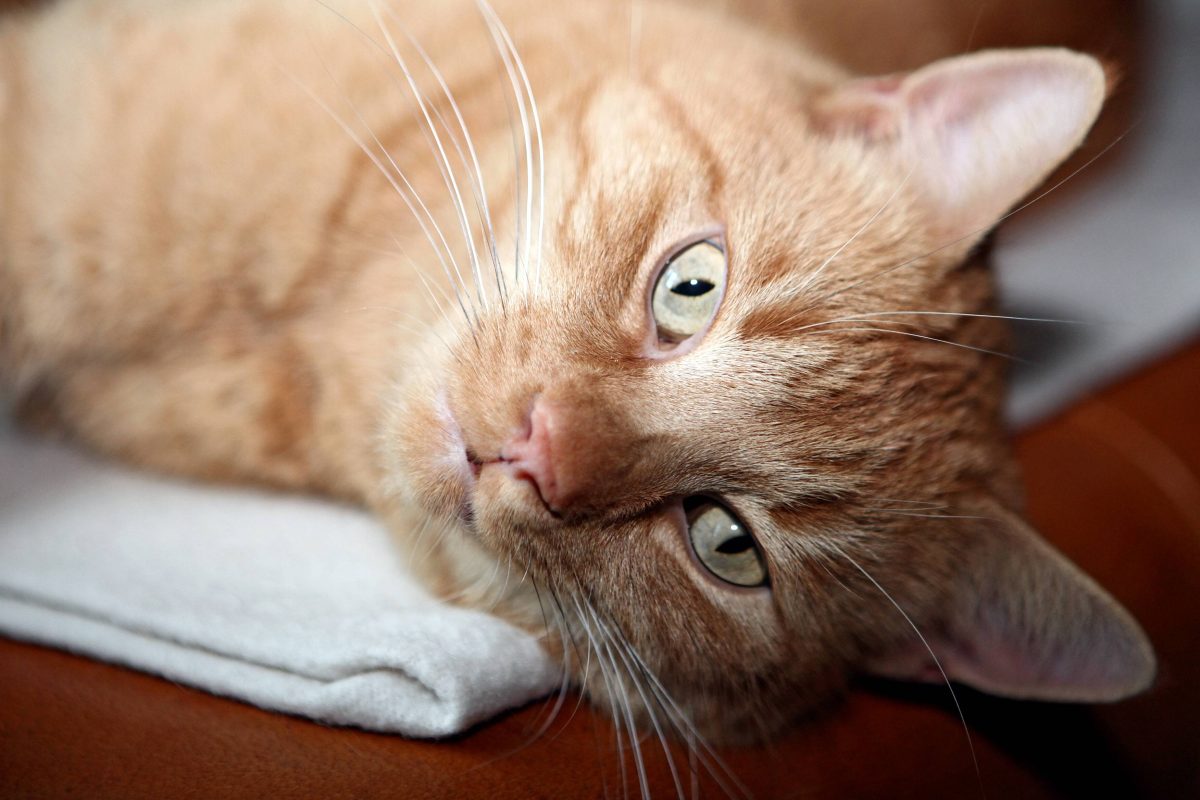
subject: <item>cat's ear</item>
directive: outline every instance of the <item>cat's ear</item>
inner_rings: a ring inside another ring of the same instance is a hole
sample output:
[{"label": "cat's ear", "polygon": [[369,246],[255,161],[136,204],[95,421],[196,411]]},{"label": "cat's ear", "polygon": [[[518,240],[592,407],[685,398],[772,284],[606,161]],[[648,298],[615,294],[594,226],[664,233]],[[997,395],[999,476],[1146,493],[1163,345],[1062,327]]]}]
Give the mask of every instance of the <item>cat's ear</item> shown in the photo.
[{"label": "cat's ear", "polygon": [[[986,528],[965,534],[973,539],[964,550],[958,582],[942,619],[926,622],[921,629],[928,646],[916,638],[869,665],[868,670],[880,675],[907,680],[943,682],[942,669],[949,678],[993,694],[1017,698],[1086,702],[1113,701],[1140,692],[1152,683],[1157,666],[1151,645],[1134,619],[1103,589],[1040,539],[1014,515],[1000,511]],[[930,649],[938,656],[935,664]]]},{"label": "cat's ear", "polygon": [[811,107],[815,124],[824,129],[858,136],[895,151],[915,188],[924,196],[938,231],[956,238],[984,232],[1040,182],[1080,144],[1096,117],[1106,95],[1105,71],[1095,59],[1066,49],[991,50],[942,60],[906,75],[850,81],[816,96]]}]

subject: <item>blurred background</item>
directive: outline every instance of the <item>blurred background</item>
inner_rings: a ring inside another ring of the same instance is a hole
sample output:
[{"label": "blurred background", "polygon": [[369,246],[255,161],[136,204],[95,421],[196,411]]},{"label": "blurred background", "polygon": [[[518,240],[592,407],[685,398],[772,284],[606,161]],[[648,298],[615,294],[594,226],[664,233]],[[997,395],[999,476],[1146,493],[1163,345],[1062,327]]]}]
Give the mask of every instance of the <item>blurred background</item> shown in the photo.
[{"label": "blurred background", "polygon": [[[995,262],[1008,314],[1078,320],[1081,325],[1018,324],[1018,355],[1025,360],[1017,365],[1011,409],[1014,420],[1022,424],[1037,420],[1084,393],[1189,340],[1200,328],[1200,97],[1200,4],[1192,0],[1158,0],[1138,7],[1139,19],[1125,23],[1138,34],[1124,83],[1118,87],[1116,113],[1090,137],[1088,151],[1112,147],[1065,185],[1061,201],[1040,203],[1014,216],[998,234]],[[1200,408],[1200,383],[1194,387]]]}]

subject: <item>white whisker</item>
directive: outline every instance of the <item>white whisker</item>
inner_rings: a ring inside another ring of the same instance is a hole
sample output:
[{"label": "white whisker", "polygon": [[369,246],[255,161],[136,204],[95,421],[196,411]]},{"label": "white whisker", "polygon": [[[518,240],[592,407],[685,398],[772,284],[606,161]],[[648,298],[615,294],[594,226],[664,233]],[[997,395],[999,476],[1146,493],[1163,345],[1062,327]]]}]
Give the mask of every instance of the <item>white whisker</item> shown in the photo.
[{"label": "white whisker", "polygon": [[544,197],[544,155],[540,117],[524,65],[509,33],[490,4],[485,0],[475,0],[492,34],[494,42],[503,62],[511,84],[521,120],[525,149],[526,190],[525,195],[525,245],[527,278],[534,266],[531,259],[537,257],[536,280],[540,284],[544,215],[543,201],[539,198],[539,210],[538,251],[534,253],[532,238],[534,179],[534,169],[533,144],[530,127],[531,118],[538,142],[538,173],[540,186],[539,197]]},{"label": "white whisker", "polygon": [[[463,284],[462,274],[452,249],[436,219],[403,171],[397,164],[363,118],[357,107],[333,75],[320,53],[313,48],[329,78],[338,88],[340,93],[350,106],[356,117],[367,129],[371,137],[407,190],[402,190],[393,176],[367,147],[353,129],[309,88],[293,76],[288,75],[324,110],[331,116],[378,168],[409,209],[435,253],[449,282],[454,288],[458,304],[474,335],[475,321],[468,311],[458,287]],[[386,55],[379,44],[353,22],[321,0],[314,0],[321,5]],[[429,230],[431,224],[437,235],[436,242]],[[421,208],[421,214],[417,213],[414,203]],[[451,275],[451,265],[457,281]]]},{"label": "white whisker", "polygon": [[[619,629],[614,629],[609,638],[625,665],[631,681],[642,702],[654,730],[659,739],[663,751],[675,786],[678,797],[682,798],[683,794],[682,784],[678,773],[665,735],[654,712],[650,699],[645,693],[634,669],[634,664],[627,653],[633,649]],[[598,625],[602,624],[599,620],[594,608],[589,605],[593,616]]]},{"label": "white whisker", "polygon": [[[688,716],[676,703],[658,678],[636,651],[631,649],[628,654],[636,663],[639,670],[656,692],[661,706],[668,714],[676,728],[693,740],[700,743],[700,748],[696,751],[706,769],[727,796],[749,798],[751,793],[723,760],[712,748],[695,727]],[[607,630],[600,616],[596,614],[595,621],[603,630]]]},{"label": "white whisker", "polygon": [[[468,171],[468,176],[487,243],[501,300],[505,302],[506,286],[497,249],[494,228],[483,175],[474,143],[458,103],[443,74],[417,40],[401,25],[407,39],[420,56],[441,89],[453,113],[470,159],[469,167],[458,138],[452,132],[437,108],[433,107],[433,112],[449,135],[463,165]],[[400,25],[399,20],[392,8],[385,8],[385,12]],[[474,173],[474,179],[469,178],[471,169]]]},{"label": "white whisker", "polygon": [[832,254],[812,273],[801,283],[796,291],[800,292],[806,291],[819,277],[824,271],[842,252],[862,235],[886,210],[905,187],[915,170],[915,166],[910,168],[904,178],[887,199],[863,225]]},{"label": "white whisker", "polygon": [[1076,325],[1089,325],[1094,323],[1082,320],[1074,320],[975,313],[946,311],[898,310],[866,313],[846,319],[853,320],[860,320],[883,316],[947,316],[1004,320],[1011,321]]},{"label": "white whisker", "polygon": [[865,332],[888,333],[907,336],[930,342],[936,342],[985,354],[996,356],[1017,362],[1028,363],[1024,360],[1006,353],[915,333],[886,328],[866,327],[848,327],[834,329],[810,331],[810,335],[817,335],[829,333],[850,332]]},{"label": "white whisker", "polygon": [[970,752],[979,784],[981,795],[984,794],[982,775],[970,731],[956,693],[951,682],[940,661],[925,637],[911,618],[886,589],[855,560],[842,549],[839,554],[844,558],[875,586],[899,613],[915,633],[935,664],[945,683],[950,694],[960,719]]},{"label": "white whisker", "polygon": [[464,201],[456,176],[429,111],[424,94],[419,87],[378,9],[377,0],[367,1],[379,29],[391,50],[393,58],[404,76],[433,140],[435,161],[441,173],[457,215],[467,249],[477,296],[485,312],[489,306],[483,285],[478,253],[473,229],[468,220]]}]

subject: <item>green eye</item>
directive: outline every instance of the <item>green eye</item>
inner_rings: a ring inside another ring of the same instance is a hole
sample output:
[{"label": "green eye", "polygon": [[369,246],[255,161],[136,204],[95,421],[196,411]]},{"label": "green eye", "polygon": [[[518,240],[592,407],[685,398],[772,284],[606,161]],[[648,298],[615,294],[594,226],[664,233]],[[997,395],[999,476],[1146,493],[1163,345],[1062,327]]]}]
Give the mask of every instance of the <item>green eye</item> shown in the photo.
[{"label": "green eye", "polygon": [[657,278],[652,297],[652,311],[660,342],[679,343],[701,331],[712,319],[723,296],[726,272],[726,257],[722,247],[711,241],[705,240],[693,244],[680,251],[667,263]]},{"label": "green eye", "polygon": [[697,498],[697,503],[685,502],[691,545],[698,559],[713,575],[730,584],[747,587],[761,586],[767,584],[767,575],[762,556],[753,537],[743,523],[723,506],[707,498]]}]

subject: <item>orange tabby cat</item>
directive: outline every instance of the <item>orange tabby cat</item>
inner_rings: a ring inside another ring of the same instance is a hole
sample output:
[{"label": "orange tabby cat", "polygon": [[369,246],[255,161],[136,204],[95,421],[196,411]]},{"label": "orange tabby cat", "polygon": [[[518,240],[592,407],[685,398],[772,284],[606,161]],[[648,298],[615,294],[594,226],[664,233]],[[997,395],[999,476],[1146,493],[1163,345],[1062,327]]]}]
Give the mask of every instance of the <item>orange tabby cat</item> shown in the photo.
[{"label": "orange tabby cat", "polygon": [[65,0],[0,27],[0,377],[28,417],[57,425],[100,451],[170,473],[320,492],[369,505],[428,557],[416,560],[433,588],[537,631],[584,691],[627,721],[660,718],[685,733],[740,740],[772,733],[864,671],[917,680],[955,679],[1001,695],[1087,701],[1118,699],[1149,685],[1155,659],[1138,625],[1102,590],[1043,543],[1019,518],[1019,484],[1001,422],[1004,332],[976,246],[985,232],[1080,144],[1105,99],[1105,73],[1093,58],[1060,49],[990,51],[937,61],[907,74],[860,79],[824,56],[820,41],[777,34],[696,3],[500,2],[233,0]]}]

